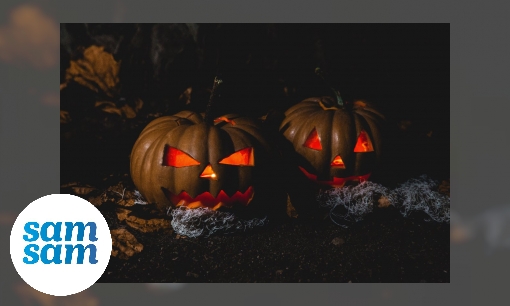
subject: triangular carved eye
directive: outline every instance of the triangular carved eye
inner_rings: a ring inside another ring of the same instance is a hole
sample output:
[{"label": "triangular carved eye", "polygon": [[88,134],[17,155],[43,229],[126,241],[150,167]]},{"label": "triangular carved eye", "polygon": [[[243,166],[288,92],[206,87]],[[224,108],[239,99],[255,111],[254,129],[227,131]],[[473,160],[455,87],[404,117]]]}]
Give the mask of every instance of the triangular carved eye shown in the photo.
[{"label": "triangular carved eye", "polygon": [[221,164],[225,164],[239,166],[254,166],[254,154],[253,149],[252,147],[248,147],[235,152],[218,162]]},{"label": "triangular carved eye", "polygon": [[304,146],[315,150],[322,150],[322,146],[320,140],[320,138],[315,128],[314,128],[308,137],[304,144]]},{"label": "triangular carved eye", "polygon": [[359,135],[357,141],[356,145],[354,149],[354,152],[370,152],[374,151],[372,143],[366,131],[362,130]]},{"label": "triangular carved eye", "polygon": [[333,160],[331,164],[331,167],[333,167],[345,169],[345,165],[340,155],[337,155]]},{"label": "triangular carved eye", "polygon": [[200,165],[200,162],[199,162],[186,153],[178,149],[166,145],[163,160],[163,166],[182,167]]}]

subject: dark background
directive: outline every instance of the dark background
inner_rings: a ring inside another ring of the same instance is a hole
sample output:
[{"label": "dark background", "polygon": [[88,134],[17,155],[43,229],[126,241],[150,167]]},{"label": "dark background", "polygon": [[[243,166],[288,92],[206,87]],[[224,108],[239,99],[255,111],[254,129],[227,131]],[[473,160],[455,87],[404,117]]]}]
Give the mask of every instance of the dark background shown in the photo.
[{"label": "dark background", "polygon": [[[78,85],[65,88],[61,93],[61,110],[69,111],[72,123],[61,128],[61,136],[71,129],[76,133],[61,142],[61,182],[82,181],[88,175],[100,176],[109,172],[128,172],[129,161],[127,155],[142,128],[157,115],[169,115],[185,109],[203,112],[208,101],[213,79],[217,74],[223,78],[222,98],[215,106],[216,114],[237,113],[258,118],[272,111],[282,111],[305,98],[332,94],[331,90],[315,76],[314,70],[318,65],[327,73],[333,85],[339,90],[346,101],[361,99],[371,102],[385,114],[387,121],[382,167],[372,178],[387,185],[394,185],[424,173],[438,180],[449,179],[449,24],[61,24],[61,84],[70,61],[81,58],[84,49],[92,45],[102,46],[120,62],[120,91],[112,100],[119,107],[125,104],[134,105],[134,99],[141,98],[145,103],[137,118],[103,124],[104,114],[97,114],[92,105],[102,97]],[[189,86],[192,91],[188,104],[181,96]]]}]

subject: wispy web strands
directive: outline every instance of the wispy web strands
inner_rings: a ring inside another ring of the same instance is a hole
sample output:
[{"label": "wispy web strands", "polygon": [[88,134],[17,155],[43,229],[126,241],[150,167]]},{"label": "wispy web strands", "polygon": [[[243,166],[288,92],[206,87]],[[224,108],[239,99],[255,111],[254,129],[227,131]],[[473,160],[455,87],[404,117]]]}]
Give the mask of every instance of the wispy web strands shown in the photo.
[{"label": "wispy web strands", "polygon": [[368,181],[359,184],[355,186],[350,186],[332,189],[319,194],[318,199],[322,206],[330,208],[330,216],[332,220],[340,226],[347,227],[347,223],[361,221],[365,215],[373,211],[374,204],[379,199],[385,199],[391,205],[399,209],[401,213],[404,217],[408,217],[413,211],[421,211],[427,214],[430,218],[425,221],[433,220],[437,222],[450,222],[450,197],[437,192],[438,182],[434,181],[423,175],[416,179],[412,179],[391,190],[379,184]]},{"label": "wispy web strands", "polygon": [[196,237],[203,236],[207,237],[215,233],[224,233],[222,234],[232,233],[238,231],[245,231],[257,227],[262,226],[266,224],[266,218],[245,220],[237,218],[233,213],[215,211],[207,208],[203,208],[189,209],[182,207],[170,211],[172,218],[171,225],[178,234],[193,238]]}]

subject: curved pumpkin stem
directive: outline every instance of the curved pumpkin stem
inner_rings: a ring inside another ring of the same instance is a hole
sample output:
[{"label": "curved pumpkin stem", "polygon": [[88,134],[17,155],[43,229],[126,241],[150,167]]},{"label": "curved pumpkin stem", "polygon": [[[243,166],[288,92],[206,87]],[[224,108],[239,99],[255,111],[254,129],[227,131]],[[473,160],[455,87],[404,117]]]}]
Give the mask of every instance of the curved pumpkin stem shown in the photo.
[{"label": "curved pumpkin stem", "polygon": [[315,70],[316,75],[321,78],[326,85],[328,85],[335,94],[337,100],[337,104],[341,107],[345,106],[344,105],[344,103],[342,99],[339,91],[333,87],[329,81],[328,81],[324,75],[324,74],[320,67],[317,67]]},{"label": "curved pumpkin stem", "polygon": [[214,80],[214,82],[212,90],[209,101],[207,105],[204,120],[207,124],[214,125],[213,107],[212,107],[215,101],[216,93],[218,85],[222,83],[222,79],[220,79],[217,75]]}]

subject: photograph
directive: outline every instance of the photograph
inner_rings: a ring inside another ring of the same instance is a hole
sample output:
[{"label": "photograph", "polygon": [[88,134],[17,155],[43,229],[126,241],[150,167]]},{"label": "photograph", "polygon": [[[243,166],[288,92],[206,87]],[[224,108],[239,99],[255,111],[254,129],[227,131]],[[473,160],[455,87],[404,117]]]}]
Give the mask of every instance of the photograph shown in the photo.
[{"label": "photograph", "polygon": [[99,283],[450,283],[450,23],[437,23],[60,23],[60,192],[81,197],[96,207],[109,225],[113,244],[110,261]]}]

